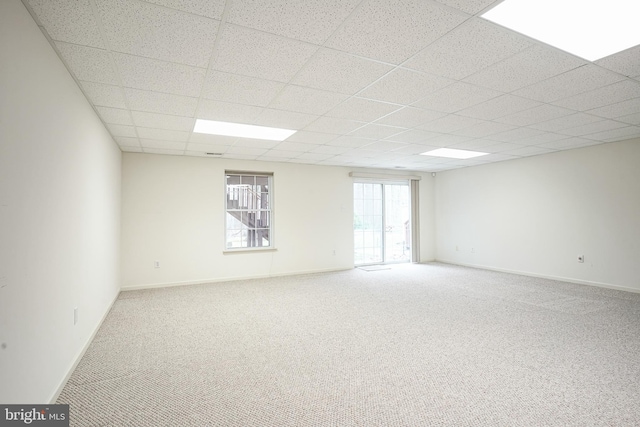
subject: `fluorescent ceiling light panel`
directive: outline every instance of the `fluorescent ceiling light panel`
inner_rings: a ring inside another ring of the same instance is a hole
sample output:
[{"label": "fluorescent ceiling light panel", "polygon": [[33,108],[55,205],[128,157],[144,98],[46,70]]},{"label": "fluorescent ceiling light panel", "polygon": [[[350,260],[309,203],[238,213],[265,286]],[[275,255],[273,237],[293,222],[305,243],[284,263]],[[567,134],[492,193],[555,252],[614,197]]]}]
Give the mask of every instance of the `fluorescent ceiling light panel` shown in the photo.
[{"label": "fluorescent ceiling light panel", "polygon": [[243,124],[197,119],[194,127],[193,132],[217,135],[267,140],[282,141],[294,134],[296,130],[283,129]]},{"label": "fluorescent ceiling light panel", "polygon": [[638,18],[640,14],[640,2],[636,0],[506,0],[482,15],[483,18],[588,60],[593,61],[610,55],[640,44],[640,32],[638,28]]},{"label": "fluorescent ceiling light panel", "polygon": [[467,159],[487,155],[488,153],[464,150],[445,148],[440,148],[438,149],[423,153],[421,155],[429,156],[442,157],[457,159]]}]

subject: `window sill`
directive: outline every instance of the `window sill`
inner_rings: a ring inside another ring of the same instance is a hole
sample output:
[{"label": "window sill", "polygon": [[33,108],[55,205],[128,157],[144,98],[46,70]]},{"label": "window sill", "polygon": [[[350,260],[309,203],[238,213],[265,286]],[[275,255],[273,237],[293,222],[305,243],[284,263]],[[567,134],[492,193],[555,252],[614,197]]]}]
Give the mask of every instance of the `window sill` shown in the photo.
[{"label": "window sill", "polygon": [[277,251],[277,249],[273,247],[267,247],[263,248],[257,247],[255,248],[245,248],[231,249],[227,249],[223,251],[223,255],[227,255],[243,253],[262,252],[273,252]]}]

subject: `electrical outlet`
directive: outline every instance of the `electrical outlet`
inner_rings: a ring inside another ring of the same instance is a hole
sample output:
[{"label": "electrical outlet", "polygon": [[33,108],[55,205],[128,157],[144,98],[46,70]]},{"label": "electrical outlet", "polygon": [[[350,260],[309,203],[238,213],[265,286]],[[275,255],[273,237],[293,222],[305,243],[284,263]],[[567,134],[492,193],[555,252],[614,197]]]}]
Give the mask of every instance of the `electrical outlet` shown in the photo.
[{"label": "electrical outlet", "polygon": [[579,263],[584,263],[584,255],[578,255],[578,258],[577,259]]},{"label": "electrical outlet", "polygon": [[160,261],[156,260],[155,262],[154,260],[154,268],[160,268]]}]

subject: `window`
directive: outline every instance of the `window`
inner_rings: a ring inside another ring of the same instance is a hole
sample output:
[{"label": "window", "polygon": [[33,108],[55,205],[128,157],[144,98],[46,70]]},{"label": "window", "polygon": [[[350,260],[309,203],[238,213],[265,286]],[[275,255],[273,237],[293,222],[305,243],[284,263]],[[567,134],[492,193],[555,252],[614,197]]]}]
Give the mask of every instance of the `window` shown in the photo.
[{"label": "window", "polygon": [[226,172],[226,249],[256,248],[269,248],[273,246],[272,235],[272,187],[273,175],[263,173],[259,174],[242,172]]}]

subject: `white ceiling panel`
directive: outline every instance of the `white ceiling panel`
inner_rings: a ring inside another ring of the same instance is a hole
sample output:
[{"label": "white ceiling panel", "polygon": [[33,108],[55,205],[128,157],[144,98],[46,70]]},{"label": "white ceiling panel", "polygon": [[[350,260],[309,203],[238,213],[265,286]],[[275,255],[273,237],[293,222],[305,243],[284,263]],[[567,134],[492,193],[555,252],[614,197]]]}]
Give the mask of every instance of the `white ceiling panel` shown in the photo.
[{"label": "white ceiling panel", "polygon": [[236,146],[234,145],[227,150],[226,153],[233,154],[241,155],[256,156],[263,155],[269,150],[266,148],[260,148],[244,147]]},{"label": "white ceiling panel", "polygon": [[402,68],[397,68],[357,94],[360,97],[367,98],[406,105],[411,104],[416,101],[435,91],[452,83],[451,80],[436,76],[423,73],[417,72]]},{"label": "white ceiling panel", "polygon": [[140,142],[138,138],[136,137],[121,137],[117,136],[113,138],[119,146],[122,147],[140,147]]},{"label": "white ceiling panel", "polygon": [[621,74],[628,77],[636,78],[636,79],[640,78],[640,45],[639,45],[596,61],[595,63],[603,67]]},{"label": "white ceiling panel", "polygon": [[95,0],[103,26],[106,38],[111,49],[118,52],[206,68],[210,59],[219,24],[219,21],[174,10],[148,3],[128,0]]},{"label": "white ceiling panel", "polygon": [[493,99],[459,111],[457,114],[485,120],[492,120],[542,105],[539,102],[511,95],[506,94]]},{"label": "white ceiling panel", "polygon": [[221,20],[225,5],[225,0],[143,0],[149,3],[153,3],[159,5],[178,10],[219,20]]},{"label": "white ceiling panel", "polygon": [[417,129],[412,129],[392,136],[386,139],[393,141],[416,144],[426,144],[431,139],[436,137],[441,136],[441,134]]},{"label": "white ceiling panel", "polygon": [[56,46],[62,57],[75,76],[79,80],[115,85],[119,84],[117,75],[114,71],[109,52],[103,49],[60,42],[56,42]]},{"label": "white ceiling panel", "polygon": [[[547,142],[558,141],[556,140],[566,139],[566,135],[550,132],[544,132],[537,135],[517,140],[517,144],[530,145],[539,145]],[[525,127],[520,129],[526,129]]]},{"label": "white ceiling panel", "polygon": [[360,148],[372,143],[372,140],[367,138],[362,138],[350,136],[341,136],[327,143],[327,145],[331,145],[336,146],[352,148]]},{"label": "white ceiling panel", "polygon": [[211,68],[216,70],[283,82],[288,82],[312,56],[318,48],[310,44],[233,25],[225,25]]},{"label": "white ceiling panel", "polygon": [[302,113],[282,111],[283,110],[268,109],[264,109],[254,122],[255,125],[274,127],[296,130],[304,128],[318,118],[319,116]]},{"label": "white ceiling panel", "polygon": [[199,96],[205,76],[205,69],[179,64],[124,54],[114,53],[113,56],[124,86],[126,87],[195,97]]},{"label": "white ceiling panel", "polygon": [[126,109],[120,109],[108,107],[95,107],[101,117],[105,123],[112,124],[117,124],[124,125],[133,126],[134,124],[131,117],[130,111]]},{"label": "white ceiling panel", "polygon": [[376,124],[381,124],[393,126],[410,128],[424,124],[441,117],[445,116],[447,114],[437,111],[427,110],[419,108],[409,107],[404,107],[376,121]]},{"label": "white ceiling panel", "polygon": [[629,125],[624,123],[616,121],[610,120],[605,119],[600,121],[576,127],[569,128],[557,131],[559,133],[564,134],[572,136],[584,136],[588,137],[589,134],[594,134],[611,130],[616,129],[627,127]]},{"label": "white ceiling panel", "polygon": [[236,147],[241,147],[258,148],[262,149],[266,148],[271,149],[280,144],[280,141],[264,140],[248,138],[237,138],[237,139],[233,146]]},{"label": "white ceiling panel", "polygon": [[114,136],[130,137],[134,138],[137,137],[136,130],[134,126],[121,125],[115,124],[105,124],[110,133]]},{"label": "white ceiling panel", "polygon": [[321,133],[338,134],[346,134],[366,124],[365,122],[329,117],[321,117],[307,126],[303,130]]},{"label": "white ceiling panel", "polygon": [[401,149],[407,149],[405,148],[411,144],[392,141],[377,141],[362,147],[367,150],[381,151],[385,152],[398,150]]},{"label": "white ceiling panel", "polygon": [[190,151],[202,153],[224,153],[232,145],[212,144],[204,144],[198,143],[188,142],[186,148],[187,151]]},{"label": "white ceiling panel", "polygon": [[197,98],[176,95],[128,88],[123,89],[131,110],[153,112],[179,116],[192,117],[194,116],[198,102]]},{"label": "white ceiling panel", "polygon": [[496,0],[436,0],[439,2],[463,11],[470,14],[475,14],[481,11],[490,5],[496,2]]},{"label": "white ceiling panel", "polygon": [[320,146],[320,144],[311,144],[291,142],[287,141],[284,141],[277,144],[274,148],[278,150],[287,151],[296,153],[296,155],[301,153],[308,152],[311,150]]},{"label": "white ceiling panel", "polygon": [[462,82],[457,82],[453,84],[437,91],[431,94],[422,100],[415,103],[414,106],[431,109],[447,113],[452,113],[463,109],[500,96],[502,92],[497,91],[474,85]]},{"label": "white ceiling panel", "polygon": [[233,103],[238,103],[259,106],[267,106],[280,91],[285,87],[284,83],[257,78],[215,71],[210,71],[205,80],[202,90],[202,97],[215,100]]},{"label": "white ceiling panel", "polygon": [[582,126],[597,122],[602,120],[602,118],[588,114],[580,113],[576,113],[571,115],[561,117],[530,125],[533,128],[551,132],[555,132],[573,127]]},{"label": "white ceiling panel", "polygon": [[192,131],[195,123],[194,118],[168,115],[153,113],[136,111],[132,111],[133,120],[136,126],[148,128],[152,128],[183,131]]},{"label": "white ceiling panel", "polygon": [[410,59],[404,66],[418,70],[455,79],[462,79],[531,46],[531,42],[522,36],[498,26],[483,19],[472,18],[452,31],[433,43]]},{"label": "white ceiling panel", "polygon": [[585,61],[566,53],[536,44],[500,62],[490,66],[466,78],[466,82],[506,92],[510,92],[549,78],[578,67],[585,65]]},{"label": "white ceiling panel", "polygon": [[190,136],[190,132],[182,131],[166,130],[162,129],[137,127],[138,136],[142,139],[146,139],[161,140],[169,141],[186,142]]},{"label": "white ceiling panel", "polygon": [[634,98],[640,97],[640,81],[628,80],[624,80],[608,86],[567,98],[552,102],[556,105],[580,111],[589,110],[617,103]]},{"label": "white ceiling panel", "polygon": [[514,129],[515,127],[507,124],[489,121],[484,121],[484,122],[452,132],[457,135],[476,138],[480,138],[499,133],[509,131]]},{"label": "white ceiling panel", "polygon": [[304,153],[296,157],[296,159],[311,161],[316,162],[328,159],[334,156],[330,154],[314,153]]},{"label": "white ceiling panel", "polygon": [[291,82],[298,85],[347,94],[351,95],[356,93],[393,69],[392,66],[330,49],[320,49]]},{"label": "white ceiling panel", "polygon": [[81,84],[85,94],[91,103],[95,106],[103,106],[117,108],[126,108],[125,98],[124,97],[122,88],[118,86],[89,82],[81,82]]},{"label": "white ceiling panel", "polygon": [[249,105],[237,104],[204,99],[200,101],[199,108],[196,115],[196,118],[201,119],[249,124],[254,123],[257,118],[262,112],[264,108]]},{"label": "white ceiling panel", "polygon": [[395,64],[399,64],[435,40],[448,32],[467,19],[466,15],[453,12],[449,9],[432,2],[420,0],[365,0],[325,44],[339,50]]},{"label": "white ceiling panel", "polygon": [[443,147],[447,147],[469,141],[475,139],[470,137],[465,136],[450,134],[441,134],[433,138],[428,139],[427,143],[432,146],[439,148]]},{"label": "white ceiling panel", "polygon": [[365,99],[352,97],[335,108],[329,111],[326,116],[364,122],[374,121],[400,108],[400,105],[386,103]]},{"label": "white ceiling panel", "polygon": [[189,140],[190,143],[204,144],[202,145],[228,146],[233,145],[238,138],[236,137],[224,136],[207,134],[197,133],[191,133]]},{"label": "white ceiling panel", "polygon": [[623,117],[629,114],[640,113],[640,98],[627,99],[628,100],[617,103],[594,109],[588,110],[585,112],[598,116],[608,118],[614,118]]},{"label": "white ceiling panel", "polygon": [[640,125],[640,113],[634,113],[636,114],[625,115],[627,116],[618,117],[617,120],[626,123],[636,125]]},{"label": "white ceiling panel", "polygon": [[610,85],[623,79],[621,75],[614,73],[591,64],[582,66],[513,92],[516,95],[544,102],[550,102],[569,97]]},{"label": "white ceiling panel", "polygon": [[321,133],[305,131],[301,130],[303,131],[298,131],[288,138],[287,137],[286,141],[291,142],[297,142],[307,144],[324,144],[336,138],[338,136],[334,134]]},{"label": "white ceiling panel", "polygon": [[321,145],[319,146],[314,148],[309,151],[311,153],[326,154],[337,155],[345,153],[345,152],[350,150],[349,148],[339,147],[340,146],[325,145]]},{"label": "white ceiling panel", "polygon": [[316,44],[323,44],[360,2],[362,0],[327,0],[311,2],[307,2],[296,0],[233,0],[228,19],[230,23]]},{"label": "white ceiling panel", "polygon": [[310,114],[321,115],[333,108],[348,98],[348,95],[341,94],[333,92],[329,92],[311,88],[291,85],[287,85],[273,101],[269,105],[270,108]]},{"label": "white ceiling panel", "polygon": [[555,150],[548,148],[533,146],[523,146],[525,147],[518,148],[511,150],[504,151],[503,154],[508,155],[520,157],[532,156],[554,152]]},{"label": "white ceiling panel", "polygon": [[586,138],[592,140],[607,142],[610,142],[627,139],[640,137],[640,127],[636,126],[629,126],[586,135],[582,138]]},{"label": "white ceiling panel", "polygon": [[169,141],[158,140],[146,139],[141,139],[141,145],[143,149],[151,148],[152,149],[163,149],[176,150],[180,150],[184,151],[186,147],[187,143],[183,142]]},{"label": "white ceiling panel", "polygon": [[498,122],[510,124],[516,126],[526,126],[560,117],[566,116],[576,113],[572,110],[566,109],[553,105],[546,104],[496,119]]},{"label": "white ceiling panel", "polygon": [[406,128],[387,126],[376,124],[369,124],[355,130],[349,134],[351,136],[374,139],[383,139],[407,130]]},{"label": "white ceiling panel", "polygon": [[91,46],[101,48],[105,47],[98,28],[97,21],[92,11],[90,0],[27,0],[27,2],[52,39],[80,45]]},{"label": "white ceiling panel", "polygon": [[498,144],[495,140],[481,139],[475,139],[472,140],[455,144],[449,146],[449,148],[468,150],[476,150],[483,151],[484,148],[490,146]]},{"label": "white ceiling panel", "polygon": [[556,150],[563,150],[576,148],[589,146],[599,143],[592,140],[576,137],[572,137],[570,138],[564,139],[541,144],[540,143],[540,147],[553,149]]},{"label": "white ceiling panel", "polygon": [[543,132],[545,131],[524,127],[520,127],[508,131],[494,134],[488,137],[488,139],[505,142],[512,142],[521,143],[520,141],[539,136],[545,133]]}]

